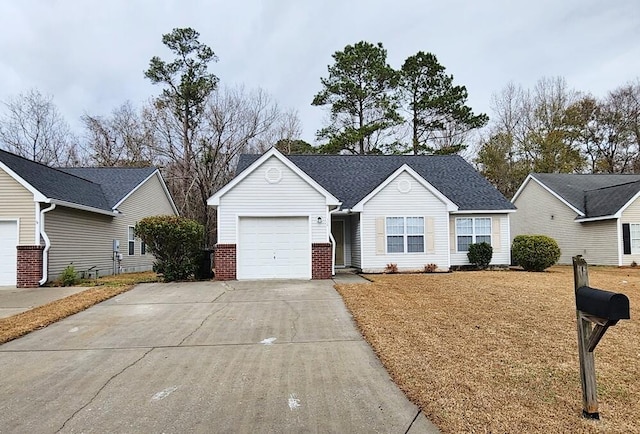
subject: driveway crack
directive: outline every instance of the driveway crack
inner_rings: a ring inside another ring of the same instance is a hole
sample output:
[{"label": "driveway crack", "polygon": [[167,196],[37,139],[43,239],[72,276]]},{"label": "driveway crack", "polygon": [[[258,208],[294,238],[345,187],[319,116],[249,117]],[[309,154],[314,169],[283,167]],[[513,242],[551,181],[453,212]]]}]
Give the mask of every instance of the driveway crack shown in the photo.
[{"label": "driveway crack", "polygon": [[[191,332],[180,341],[177,346],[180,347],[186,340],[192,336],[203,327],[204,323],[208,321],[213,315],[219,312],[228,306],[228,304],[223,304],[217,309],[213,311],[203,319],[199,325]],[[216,299],[220,297],[220,296],[224,294],[224,293],[217,297],[216,298]]]},{"label": "driveway crack", "polygon": [[97,397],[107,386],[113,380],[119,376],[127,370],[135,365],[148,355],[152,351],[155,349],[154,347],[150,348],[143,354],[137,359],[109,378],[99,389],[88,402],[75,411],[70,417],[66,419],[62,425],[56,432],[57,433],[61,432],[70,421],[80,412],[91,404]]},{"label": "driveway crack", "polygon": [[291,339],[291,343],[294,340],[297,334],[297,323],[300,317],[300,313],[292,306],[290,302],[285,300],[284,303],[295,313],[295,317],[291,322],[291,328],[293,329],[293,333]]}]

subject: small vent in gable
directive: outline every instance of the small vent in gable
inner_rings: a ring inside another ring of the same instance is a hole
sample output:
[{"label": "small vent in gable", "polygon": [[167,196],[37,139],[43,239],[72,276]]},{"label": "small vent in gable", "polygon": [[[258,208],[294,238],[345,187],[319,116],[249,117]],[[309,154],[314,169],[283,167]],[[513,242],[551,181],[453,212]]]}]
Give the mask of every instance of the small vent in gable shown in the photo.
[{"label": "small vent in gable", "polygon": [[268,168],[265,173],[265,178],[268,183],[273,184],[278,183],[281,181],[282,177],[282,172],[279,168],[274,167]]},{"label": "small vent in gable", "polygon": [[412,186],[410,181],[405,179],[399,181],[397,187],[398,191],[402,193],[407,193],[411,191]]}]

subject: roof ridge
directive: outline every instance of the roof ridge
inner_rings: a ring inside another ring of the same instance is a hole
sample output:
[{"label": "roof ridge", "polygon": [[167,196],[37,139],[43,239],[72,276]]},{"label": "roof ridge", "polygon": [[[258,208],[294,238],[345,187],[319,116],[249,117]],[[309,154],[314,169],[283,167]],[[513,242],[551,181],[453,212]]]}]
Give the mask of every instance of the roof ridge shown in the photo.
[{"label": "roof ridge", "polygon": [[0,151],[11,155],[27,162],[30,164],[33,164],[41,166],[47,169],[53,170],[59,173],[61,173],[93,184],[100,185],[92,181],[87,179],[67,172],[58,167],[50,166],[40,162],[33,160],[27,158],[17,154],[1,149]]},{"label": "roof ridge", "polygon": [[631,185],[631,184],[640,183],[640,179],[636,179],[638,180],[625,182],[618,184],[596,188],[592,189],[584,190],[586,194],[586,192],[592,192],[602,190],[624,186]]}]

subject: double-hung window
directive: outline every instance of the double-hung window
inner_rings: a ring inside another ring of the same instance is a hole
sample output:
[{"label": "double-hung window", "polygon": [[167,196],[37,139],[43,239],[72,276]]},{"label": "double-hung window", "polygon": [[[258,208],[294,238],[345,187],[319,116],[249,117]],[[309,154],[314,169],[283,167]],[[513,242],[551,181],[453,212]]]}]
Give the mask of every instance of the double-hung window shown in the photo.
[{"label": "double-hung window", "polygon": [[386,231],[387,253],[423,253],[425,244],[424,239],[424,217],[386,217]]},{"label": "double-hung window", "polygon": [[468,251],[470,245],[473,244],[484,242],[491,244],[491,238],[492,222],[490,217],[477,217],[475,218],[456,218],[456,234],[457,252],[463,252]]},{"label": "double-hung window", "polygon": [[630,232],[630,238],[631,254],[640,254],[640,224],[629,224]]},{"label": "double-hung window", "polygon": [[128,255],[134,255],[135,253],[135,236],[134,227],[129,225],[128,230]]}]

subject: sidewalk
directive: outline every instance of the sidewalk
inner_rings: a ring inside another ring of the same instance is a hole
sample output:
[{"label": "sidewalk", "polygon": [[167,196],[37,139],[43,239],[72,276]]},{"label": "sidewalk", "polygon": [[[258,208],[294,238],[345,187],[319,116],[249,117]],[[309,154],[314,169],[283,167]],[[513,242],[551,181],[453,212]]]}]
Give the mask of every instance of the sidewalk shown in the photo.
[{"label": "sidewalk", "polygon": [[34,308],[88,289],[85,287],[54,287],[24,288],[20,289],[15,287],[0,286],[0,318],[4,318],[21,313]]}]

